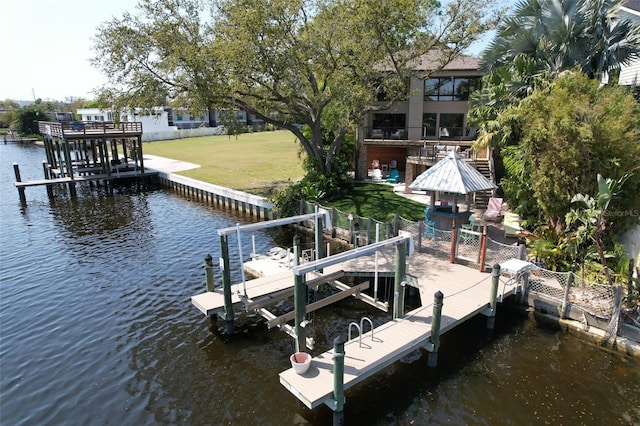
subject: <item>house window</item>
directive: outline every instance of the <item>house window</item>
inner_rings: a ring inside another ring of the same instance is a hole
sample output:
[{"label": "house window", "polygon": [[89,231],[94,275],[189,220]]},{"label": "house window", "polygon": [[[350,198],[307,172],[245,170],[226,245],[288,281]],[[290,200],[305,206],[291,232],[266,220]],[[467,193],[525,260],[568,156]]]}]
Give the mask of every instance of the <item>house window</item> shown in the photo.
[{"label": "house window", "polygon": [[480,79],[475,77],[447,77],[445,78],[432,78],[425,80],[424,87],[424,99],[434,101],[464,101],[468,100],[469,96],[472,92],[480,87]]},{"label": "house window", "polygon": [[429,137],[433,137],[437,136],[437,113],[424,113],[423,116],[423,138]]},{"label": "house window", "polygon": [[[372,129],[381,129],[385,138],[389,138],[392,135],[400,135],[399,130],[406,131],[406,114],[373,114]],[[398,137],[401,139],[405,139],[406,137]]]},{"label": "house window", "polygon": [[441,136],[444,134],[452,138],[457,138],[463,135],[464,125],[464,114],[440,114],[440,122],[439,126],[441,130]]}]

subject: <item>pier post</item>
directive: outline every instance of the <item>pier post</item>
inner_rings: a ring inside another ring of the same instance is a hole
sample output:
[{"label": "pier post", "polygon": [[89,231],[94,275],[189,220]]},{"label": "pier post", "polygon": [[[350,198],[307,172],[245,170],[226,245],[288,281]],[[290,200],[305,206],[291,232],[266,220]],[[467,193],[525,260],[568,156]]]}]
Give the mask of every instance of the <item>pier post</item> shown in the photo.
[{"label": "pier post", "polygon": [[[19,187],[18,189],[20,201],[22,205],[26,205],[26,200],[25,191],[24,187]],[[14,162],[13,165],[16,182],[22,182],[20,173],[19,166],[18,164]]]},{"label": "pier post", "polygon": [[340,426],[344,425],[344,405],[345,401],[344,394],[344,362],[345,352],[344,348],[345,340],[343,336],[339,336],[334,339],[334,353],[333,358],[334,364],[333,368],[334,384],[334,401],[335,405],[333,408],[333,426]]},{"label": "pier post", "polygon": [[294,299],[295,321],[296,347],[296,352],[306,352],[306,329],[302,324],[306,314],[306,300],[307,302],[306,291],[307,287],[303,276],[299,275],[295,275],[294,278],[295,283],[294,286]]},{"label": "pier post", "polygon": [[487,328],[493,331],[495,323],[496,308],[497,302],[497,294],[499,285],[500,271],[500,264],[495,264],[492,269],[492,282],[490,298],[490,314],[487,319]]},{"label": "pier post", "polygon": [[393,319],[401,318],[404,314],[404,310],[402,305],[403,297],[401,297],[401,292],[405,290],[401,283],[405,280],[406,272],[406,244],[403,243],[396,245],[396,260],[395,269],[394,286]]},{"label": "pier post", "polygon": [[437,366],[440,331],[442,309],[444,296],[441,291],[437,291],[434,295],[433,311],[432,315],[431,332],[430,341],[432,345],[428,355],[428,366],[433,368]]},{"label": "pier post", "polygon": [[222,278],[224,298],[224,306],[226,326],[225,327],[225,333],[229,335],[233,334],[234,330],[234,314],[232,304],[231,282],[230,269],[228,239],[228,235],[220,235],[221,256]]},{"label": "pier post", "polygon": [[213,264],[213,260],[211,254],[207,254],[205,257],[205,268],[206,284],[206,288],[207,292],[213,292],[214,288]]},{"label": "pier post", "polygon": [[323,247],[323,224],[322,219],[318,211],[319,209],[317,204],[316,206],[315,229],[315,244],[316,254],[315,258],[316,260],[324,258]]},{"label": "pier post", "polygon": [[[43,160],[42,162],[44,178],[45,180],[49,180],[50,179],[48,163],[46,163],[48,162]],[[53,191],[52,186],[47,184],[46,187],[47,193],[49,198],[53,197]]]}]

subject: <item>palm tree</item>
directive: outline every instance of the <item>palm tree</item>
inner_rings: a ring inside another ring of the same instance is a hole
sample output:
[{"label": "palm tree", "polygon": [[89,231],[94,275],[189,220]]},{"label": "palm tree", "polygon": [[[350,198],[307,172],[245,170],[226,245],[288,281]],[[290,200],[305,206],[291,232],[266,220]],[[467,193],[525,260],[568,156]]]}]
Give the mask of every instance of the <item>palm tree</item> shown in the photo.
[{"label": "palm tree", "polygon": [[618,20],[618,13],[625,0],[521,0],[516,6],[513,16],[506,19],[498,28],[496,36],[482,55],[481,65],[488,71],[513,64],[518,57],[525,56],[535,63],[538,71],[549,73],[552,77],[565,70],[577,67],[592,78],[601,78],[604,73],[609,72],[636,58],[640,58],[640,27],[634,25],[628,20]]}]

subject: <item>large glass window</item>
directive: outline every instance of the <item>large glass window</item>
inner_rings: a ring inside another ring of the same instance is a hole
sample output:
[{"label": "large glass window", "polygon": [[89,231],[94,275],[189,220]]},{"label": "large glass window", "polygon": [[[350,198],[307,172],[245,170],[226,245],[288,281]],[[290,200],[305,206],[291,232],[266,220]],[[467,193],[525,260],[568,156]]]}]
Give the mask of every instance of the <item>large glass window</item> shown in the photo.
[{"label": "large glass window", "polygon": [[469,94],[479,87],[480,79],[476,77],[448,77],[444,78],[432,78],[425,80],[424,95],[424,100],[441,101],[465,101],[469,99]]},{"label": "large glass window", "polygon": [[392,137],[398,139],[406,139],[406,114],[373,114],[372,129],[381,130],[383,133],[384,138],[388,138]]},{"label": "large glass window", "polygon": [[437,113],[424,113],[423,116],[423,137],[433,137],[437,136]]},{"label": "large glass window", "polygon": [[463,130],[464,120],[464,114],[446,114],[442,113],[444,114],[440,114],[440,136],[445,137],[458,138],[464,134]]}]

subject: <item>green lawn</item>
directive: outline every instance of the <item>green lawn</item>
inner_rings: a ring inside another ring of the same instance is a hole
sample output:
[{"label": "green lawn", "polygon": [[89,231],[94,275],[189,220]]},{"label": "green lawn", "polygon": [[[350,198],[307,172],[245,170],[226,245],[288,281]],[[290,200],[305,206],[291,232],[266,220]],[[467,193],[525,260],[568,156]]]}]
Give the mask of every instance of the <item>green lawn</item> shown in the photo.
[{"label": "green lawn", "polygon": [[[302,166],[303,150],[296,138],[288,131],[246,133],[238,136],[212,136],[143,143],[143,153],[199,164],[201,168],[180,172],[179,174],[203,181],[268,197],[272,190],[302,178],[304,174]],[[335,207],[342,211],[372,218],[382,221],[391,220],[396,213],[406,219],[418,220],[423,218],[424,205],[407,199],[393,193],[392,186],[383,184],[354,183],[337,199],[320,203],[327,207]]]},{"label": "green lawn", "polygon": [[181,172],[178,174],[211,183],[260,195],[269,195],[272,189],[300,179],[304,176],[302,161],[303,156],[302,147],[293,134],[287,131],[248,133],[236,136],[212,136],[143,143],[143,153],[185,161],[201,165],[200,168]]},{"label": "green lawn", "polygon": [[417,221],[424,218],[424,211],[425,205],[395,194],[391,185],[367,183],[355,183],[347,189],[346,193],[341,195],[339,199],[319,203],[326,207],[334,207],[346,213],[353,213],[365,217],[371,217],[380,221],[389,221],[393,219],[394,213],[406,219]]}]

